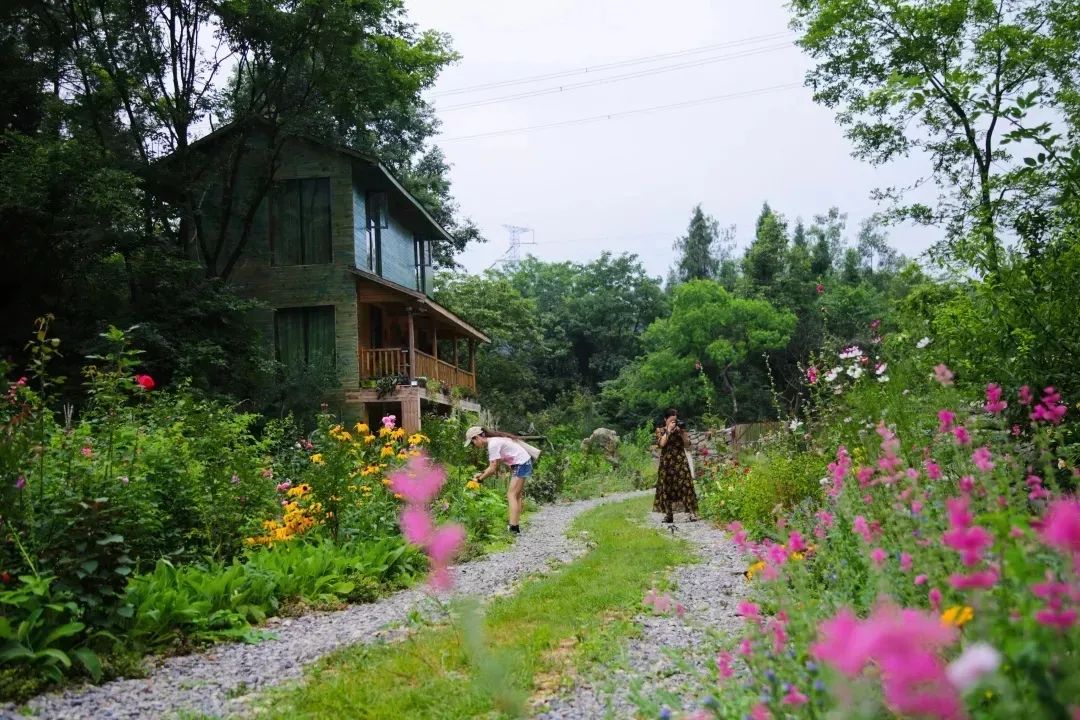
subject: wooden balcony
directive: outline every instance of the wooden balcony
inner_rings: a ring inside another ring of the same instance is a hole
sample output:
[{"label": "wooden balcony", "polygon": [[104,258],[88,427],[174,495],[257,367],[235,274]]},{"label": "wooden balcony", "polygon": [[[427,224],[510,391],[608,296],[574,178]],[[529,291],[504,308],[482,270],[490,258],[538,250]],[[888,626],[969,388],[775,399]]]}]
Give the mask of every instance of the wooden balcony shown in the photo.
[{"label": "wooden balcony", "polygon": [[475,374],[423,352],[414,349],[415,366],[410,373],[408,348],[384,348],[374,349],[360,347],[359,352],[360,376],[363,381],[390,376],[398,376],[408,379],[424,378],[436,381],[447,391],[459,386],[472,394],[476,394],[476,383]]}]

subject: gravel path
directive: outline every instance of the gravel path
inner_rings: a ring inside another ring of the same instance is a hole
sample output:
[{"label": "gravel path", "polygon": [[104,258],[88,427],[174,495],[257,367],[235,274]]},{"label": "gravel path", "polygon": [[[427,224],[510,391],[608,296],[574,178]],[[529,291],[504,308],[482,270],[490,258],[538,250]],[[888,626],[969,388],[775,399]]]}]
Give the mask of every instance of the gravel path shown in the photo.
[{"label": "gravel path", "polygon": [[[702,682],[702,678],[715,678],[714,656],[711,652],[706,629],[729,635],[737,634],[742,622],[735,609],[748,587],[743,576],[745,565],[737,549],[723,531],[703,521],[676,524],[675,536],[687,539],[697,550],[702,562],[677,568],[671,575],[677,587],[670,592],[674,601],[681,602],[687,609],[684,617],[643,614],[634,619],[643,627],[641,636],[629,641],[621,662],[579,682],[569,693],[550,700],[534,717],[540,720],[584,720],[596,718],[633,718],[639,715],[639,701],[655,710],[646,716],[657,717],[663,704],[673,711],[691,711],[700,706],[696,704],[716,688],[714,683]],[[657,512],[649,515],[649,524],[665,529]],[[689,663],[691,670],[686,672],[680,663]]]},{"label": "gravel path", "polygon": [[[114,720],[142,718],[174,718],[178,716],[222,716],[245,709],[245,695],[300,676],[305,666],[343,646],[389,638],[396,632],[393,625],[404,621],[411,610],[417,610],[430,617],[438,617],[441,607],[421,588],[403,591],[371,604],[351,606],[339,612],[315,613],[294,619],[276,619],[266,626],[277,638],[256,645],[223,643],[199,654],[160,660],[146,679],[120,679],[101,686],[86,686],[37,697],[26,704],[37,718]],[[602,503],[620,501],[652,491],[619,494],[570,504],[545,506],[531,517],[513,548],[455,568],[456,592],[486,598],[509,593],[522,578],[579,557],[586,549],[585,544],[566,535],[574,517]],[[0,720],[20,718],[11,706],[0,706]]]}]

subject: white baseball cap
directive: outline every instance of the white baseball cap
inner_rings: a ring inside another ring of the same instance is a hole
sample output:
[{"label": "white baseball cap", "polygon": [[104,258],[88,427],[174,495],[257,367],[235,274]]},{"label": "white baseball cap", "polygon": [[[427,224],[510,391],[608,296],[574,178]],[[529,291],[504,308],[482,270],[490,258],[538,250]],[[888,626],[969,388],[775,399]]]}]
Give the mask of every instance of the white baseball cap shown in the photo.
[{"label": "white baseball cap", "polygon": [[474,438],[483,434],[484,432],[483,428],[479,426],[473,426],[468,428],[465,434],[465,447],[469,446]]}]

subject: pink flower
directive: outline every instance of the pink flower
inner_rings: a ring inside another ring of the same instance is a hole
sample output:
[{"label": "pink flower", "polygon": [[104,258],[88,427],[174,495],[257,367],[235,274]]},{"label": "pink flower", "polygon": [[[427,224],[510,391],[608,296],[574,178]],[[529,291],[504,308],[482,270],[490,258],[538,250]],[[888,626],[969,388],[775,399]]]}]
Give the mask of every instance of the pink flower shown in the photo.
[{"label": "pink flower", "polygon": [[985,675],[996,671],[1002,660],[1000,653],[987,643],[977,642],[965,648],[961,655],[947,666],[946,675],[953,686],[962,691],[969,689],[973,686]]},{"label": "pink flower", "polygon": [[382,418],[381,423],[385,428],[390,429],[395,429],[397,419],[396,415],[387,415]]},{"label": "pink flower", "polygon": [[1023,385],[1018,392],[1019,402],[1023,405],[1031,405],[1033,401],[1033,396],[1028,385]]},{"label": "pink flower", "polygon": [[911,506],[911,510],[912,514],[917,515],[921,513],[923,507],[923,503],[917,500],[912,502]]},{"label": "pink flower", "polygon": [[1061,499],[1051,503],[1044,519],[1042,528],[1039,534],[1045,544],[1067,554],[1080,554],[1080,500],[1073,499]]},{"label": "pink flower", "polygon": [[87,446],[82,446],[80,452],[84,457],[88,458],[92,457],[93,452],[91,447]]},{"label": "pink flower", "polygon": [[[771,720],[772,716],[766,705],[759,703],[751,709],[750,716],[751,720]],[[819,293],[824,291],[822,288]]]},{"label": "pink flower", "polygon": [[884,563],[887,557],[887,554],[883,548],[876,548],[871,551],[870,556],[872,561],[876,567],[880,568]]},{"label": "pink flower", "polygon": [[952,371],[944,364],[940,364],[934,367],[934,379],[943,386],[949,386],[953,385],[954,375]]},{"label": "pink flower", "polygon": [[856,676],[871,663],[879,669],[885,701],[894,713],[902,715],[927,715],[942,718],[958,718],[962,716],[962,707],[958,694],[946,678],[944,665],[937,656],[938,651],[951,644],[956,636],[954,629],[942,625],[935,615],[909,609],[904,610],[882,605],[865,621],[860,621],[846,608],[818,628],[821,641],[811,647],[811,654],[850,677]]},{"label": "pink flower", "polygon": [[825,510],[823,510],[816,513],[816,516],[823,527],[827,529],[831,527],[834,522],[834,518],[832,514]]},{"label": "pink flower", "polygon": [[963,446],[969,445],[971,441],[970,435],[965,426],[960,425],[955,427],[952,430],[956,443],[957,444]]},{"label": "pink flower", "polygon": [[1060,423],[1067,411],[1067,406],[1060,402],[1060,394],[1052,387],[1048,387],[1044,389],[1044,395],[1039,404],[1034,409],[1030,416],[1033,421],[1044,421],[1055,425]]},{"label": "pink flower", "polygon": [[955,415],[952,411],[945,409],[938,410],[937,416],[939,420],[939,426],[938,431],[942,433],[947,432],[952,428],[955,419]]},{"label": "pink flower", "polygon": [[792,553],[801,553],[806,551],[807,546],[799,532],[793,531],[789,536],[787,547],[787,550]]},{"label": "pink flower", "polygon": [[665,593],[665,594],[656,598],[653,604],[653,608],[658,613],[664,614],[670,611],[672,602],[672,600],[669,594]]},{"label": "pink flower", "polygon": [[753,653],[753,646],[751,641],[748,637],[741,640],[738,653],[745,657],[750,657]]},{"label": "pink flower", "polygon": [[757,604],[747,601],[741,601],[737,607],[737,613],[743,617],[746,622],[757,622],[761,620],[760,609]]},{"label": "pink flower", "polygon": [[720,678],[725,679],[732,677],[734,674],[734,670],[731,665],[733,659],[730,653],[723,651],[716,658],[716,663],[719,673]]},{"label": "pink flower", "polygon": [[982,589],[990,589],[996,584],[999,578],[998,572],[995,569],[991,568],[986,570],[974,572],[966,575],[958,574],[954,574],[949,577],[949,584],[955,589],[959,590]]},{"label": "pink flower", "polygon": [[928,594],[928,600],[935,613],[940,612],[942,601],[942,592],[936,587],[930,590]]},{"label": "pink flower", "polygon": [[1001,387],[993,383],[989,383],[986,388],[986,402],[985,409],[990,413],[996,415],[1004,411],[1007,407],[1008,403],[1001,400],[1002,392]]},{"label": "pink flower", "polygon": [[768,547],[766,554],[766,558],[770,564],[778,566],[783,565],[787,559],[787,552],[783,545],[775,544]]},{"label": "pink flower", "polygon": [[134,380],[143,390],[148,391],[152,390],[155,386],[155,382],[150,375],[142,374],[134,376]]},{"label": "pink flower", "polygon": [[856,473],[856,477],[861,488],[865,488],[870,485],[874,474],[874,468],[867,466],[865,467],[860,467]]},{"label": "pink flower", "polygon": [[396,493],[401,494],[408,503],[416,505],[426,505],[436,496],[446,480],[446,472],[440,467],[435,465],[426,457],[421,455],[411,457],[406,468],[388,474],[391,489]]},{"label": "pink flower", "polygon": [[425,549],[430,560],[432,571],[430,578],[430,583],[434,588],[444,590],[449,588],[452,584],[452,579],[448,571],[449,562],[460,549],[464,542],[466,534],[464,527],[456,524],[442,526],[432,533]]},{"label": "pink flower", "polygon": [[1011,430],[1011,434],[1015,437],[1019,437],[1022,433],[1021,427],[1017,424],[1013,424]]},{"label": "pink flower", "polygon": [[943,544],[961,553],[963,563],[967,566],[974,566],[981,560],[982,552],[993,544],[993,537],[989,531],[979,526],[972,526],[972,517],[968,505],[968,498],[948,498],[946,502],[950,524],[950,529],[942,535]]},{"label": "pink flower", "polygon": [[15,489],[20,491],[24,489],[27,483],[26,478],[20,475],[16,480],[14,484]]},{"label": "pink flower", "polygon": [[926,584],[928,577],[924,574],[918,574],[914,580],[914,584],[918,586]]},{"label": "pink flower", "polygon": [[1030,488],[1029,499],[1033,500],[1046,499],[1050,497],[1050,493],[1043,487],[1041,477],[1034,475],[1029,475],[1025,480],[1026,485]]},{"label": "pink flower", "polygon": [[815,286],[816,291],[819,295],[824,293],[825,291],[825,287],[823,284],[819,283]]},{"label": "pink flower", "polygon": [[815,384],[818,379],[818,371],[816,367],[810,366],[806,372],[806,376],[809,384]]},{"label": "pink flower", "polygon": [[732,540],[741,551],[746,551],[747,547],[747,533],[739,522],[733,521],[727,526],[727,530],[732,533]]},{"label": "pink flower", "polygon": [[276,490],[279,492],[284,492],[290,488],[291,488],[292,484],[290,480],[286,480],[276,485]]},{"label": "pink flower", "polygon": [[973,476],[969,475],[963,475],[959,481],[959,486],[962,492],[966,493],[970,493],[973,491],[975,482]]},{"label": "pink flower", "polygon": [[972,461],[981,472],[990,472],[995,466],[991,459],[991,452],[986,445],[975,450],[971,457]]},{"label": "pink flower", "polygon": [[787,685],[787,692],[781,701],[783,705],[800,706],[808,702],[808,697],[800,692],[794,685]]},{"label": "pink flower", "polygon": [[856,515],[853,520],[853,531],[861,536],[865,542],[870,543],[872,538],[869,527],[865,518],[860,515]]},{"label": "pink flower", "polygon": [[1035,617],[1036,621],[1043,625],[1063,631],[1070,629],[1076,623],[1077,617],[1077,611],[1074,609],[1063,610],[1043,609],[1036,612]]},{"label": "pink flower", "polygon": [[266,479],[273,479],[273,469],[269,467],[261,471],[261,476]]},{"label": "pink flower", "polygon": [[434,524],[427,510],[416,506],[407,506],[402,512],[400,518],[400,525],[407,541],[415,545],[424,546],[434,531]]},{"label": "pink flower", "polygon": [[680,619],[684,618],[686,613],[687,609],[681,602],[676,602],[674,606],[674,612],[676,616]]},{"label": "pink flower", "polygon": [[942,477],[940,466],[932,460],[928,460],[924,463],[928,479],[937,480]]},{"label": "pink flower", "polygon": [[900,567],[903,572],[907,572],[911,570],[913,565],[913,559],[910,553],[902,552],[900,558]]}]

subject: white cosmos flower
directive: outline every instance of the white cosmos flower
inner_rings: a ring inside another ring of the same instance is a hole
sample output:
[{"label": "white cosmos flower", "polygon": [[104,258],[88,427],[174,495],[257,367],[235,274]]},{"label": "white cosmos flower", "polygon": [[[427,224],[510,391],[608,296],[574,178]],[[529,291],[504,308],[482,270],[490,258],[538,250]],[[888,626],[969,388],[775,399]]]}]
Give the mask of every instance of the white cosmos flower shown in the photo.
[{"label": "white cosmos flower", "polygon": [[982,676],[996,671],[1001,662],[1001,654],[986,642],[977,642],[967,647],[946,669],[946,675],[953,686],[960,690],[965,690],[976,684]]},{"label": "white cosmos flower", "polygon": [[916,346],[918,349],[922,349],[926,347],[931,343],[931,339],[928,337],[923,337],[917,342]]},{"label": "white cosmos flower", "polygon": [[827,382],[831,382],[835,381],[838,375],[838,371],[834,368],[827,372],[824,377]]},{"label": "white cosmos flower", "polygon": [[875,368],[875,374],[880,376],[884,374],[887,368],[887,363],[879,363]]},{"label": "white cosmos flower", "polygon": [[802,427],[803,423],[797,419],[793,419],[789,424],[788,427],[791,432],[796,432]]},{"label": "white cosmos flower", "polygon": [[839,359],[852,359],[857,358],[862,356],[862,350],[857,346],[851,346],[839,354]]},{"label": "white cosmos flower", "polygon": [[886,375],[882,375],[877,378],[879,383],[885,383],[889,381],[889,377]]},{"label": "white cosmos flower", "polygon": [[845,371],[847,375],[854,379],[858,379],[863,374],[863,370],[858,364],[854,364]]}]

